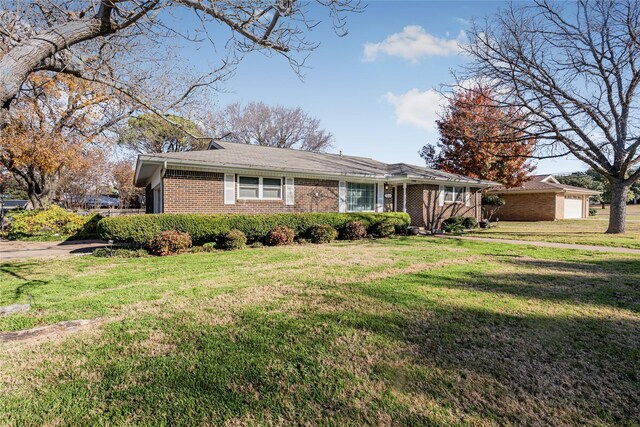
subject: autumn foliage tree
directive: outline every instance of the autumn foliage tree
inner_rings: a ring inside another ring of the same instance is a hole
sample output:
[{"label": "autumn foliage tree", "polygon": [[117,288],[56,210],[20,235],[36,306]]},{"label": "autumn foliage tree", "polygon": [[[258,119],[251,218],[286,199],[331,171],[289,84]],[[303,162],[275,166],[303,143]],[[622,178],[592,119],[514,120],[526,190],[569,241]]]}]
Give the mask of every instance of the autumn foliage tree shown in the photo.
[{"label": "autumn foliage tree", "polygon": [[0,137],[0,162],[13,176],[25,190],[34,208],[41,208],[49,204],[57,190],[62,171],[83,160],[88,145],[97,141],[102,133],[123,118],[126,114],[126,108],[107,91],[91,83],[68,75],[60,74],[53,76],[48,73],[33,74],[26,83],[20,97],[14,101],[14,105],[9,123]]},{"label": "autumn foliage tree", "polygon": [[56,201],[61,203],[65,207],[73,209],[82,209],[100,207],[102,195],[109,193],[110,177],[111,173],[110,164],[108,160],[109,150],[99,146],[88,145],[82,149],[82,155],[67,163],[61,172],[57,187]]},{"label": "autumn foliage tree", "polygon": [[526,181],[535,167],[530,158],[533,153],[535,140],[531,138],[525,138],[517,130],[520,126],[521,117],[509,108],[497,108],[485,86],[478,85],[473,88],[460,90],[454,93],[437,124],[440,133],[440,137],[437,148],[429,144],[425,145],[419,153],[425,160],[428,166],[481,179],[491,180],[509,187],[517,186]]},{"label": "autumn foliage tree", "polygon": [[127,208],[130,204],[133,198],[142,194],[142,189],[138,188],[134,186],[134,178],[135,172],[132,163],[126,160],[122,160],[111,164],[111,173],[113,180],[113,185],[119,196],[120,204],[120,208]]}]

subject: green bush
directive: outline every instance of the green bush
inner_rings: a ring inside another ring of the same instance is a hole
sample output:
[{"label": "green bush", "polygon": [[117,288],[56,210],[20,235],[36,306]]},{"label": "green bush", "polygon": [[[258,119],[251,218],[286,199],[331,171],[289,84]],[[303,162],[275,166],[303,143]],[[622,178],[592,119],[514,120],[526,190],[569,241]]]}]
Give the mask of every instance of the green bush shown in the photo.
[{"label": "green bush", "polygon": [[453,216],[446,219],[442,222],[442,230],[446,232],[452,232],[450,233],[461,232],[464,230],[465,226],[464,227],[465,218],[460,216]]},{"label": "green bush", "polygon": [[338,234],[335,228],[327,224],[318,224],[311,226],[308,233],[310,241],[317,244],[328,243],[336,239]]},{"label": "green bush", "polygon": [[107,257],[130,258],[135,258],[148,257],[149,253],[144,249],[133,249],[119,248],[115,249],[103,248],[98,248],[93,251],[93,256],[100,257]]},{"label": "green bush", "polygon": [[589,209],[589,216],[595,216],[597,215],[598,209],[591,207]]},{"label": "green bush", "polygon": [[365,225],[360,221],[351,221],[347,222],[341,230],[341,238],[345,240],[358,240],[362,239],[366,237],[367,231]]},{"label": "green bush", "polygon": [[27,211],[19,211],[8,215],[11,219],[8,234],[9,239],[13,239],[44,238],[57,236],[66,237],[73,236],[79,238],[84,238],[89,237],[95,234],[97,224],[103,217],[98,214],[84,216],[68,211],[56,205],[52,205],[46,209]]},{"label": "green bush", "polygon": [[292,244],[295,236],[295,231],[292,229],[283,225],[278,225],[268,233],[265,240],[265,244],[269,246],[274,246],[287,245]]},{"label": "green bush", "polygon": [[216,250],[217,248],[217,243],[215,242],[207,242],[203,244],[202,247],[206,252],[212,252]]},{"label": "green bush", "polygon": [[478,222],[476,218],[474,217],[464,217],[462,221],[462,224],[465,229],[474,229],[478,226]]},{"label": "green bush", "polygon": [[221,236],[219,244],[219,248],[226,250],[235,250],[242,249],[246,246],[247,240],[246,235],[240,230],[234,229],[226,233]]},{"label": "green bush", "polygon": [[493,206],[504,206],[506,202],[505,199],[497,195],[491,194],[485,194],[482,196],[481,203],[482,205]]},{"label": "green bush", "polygon": [[396,233],[396,225],[389,221],[384,220],[374,224],[370,229],[370,234],[379,237],[390,237]]},{"label": "green bush", "polygon": [[283,225],[295,230],[299,237],[308,235],[310,227],[317,224],[326,224],[342,231],[348,222],[357,221],[367,228],[384,219],[392,223],[399,229],[407,227],[411,221],[407,213],[288,213],[286,214],[215,214],[211,215],[195,214],[154,214],[136,215],[104,218],[98,224],[98,233],[102,239],[132,244],[136,246],[142,246],[159,232],[170,230],[176,230],[190,234],[194,244],[216,241],[221,235],[233,229],[242,230],[250,243],[264,240],[269,232],[278,225]]},{"label": "green bush", "polygon": [[161,232],[148,241],[147,247],[152,254],[157,255],[164,256],[176,254],[186,251],[188,249],[192,246],[192,238],[186,233],[174,230],[170,230]]}]

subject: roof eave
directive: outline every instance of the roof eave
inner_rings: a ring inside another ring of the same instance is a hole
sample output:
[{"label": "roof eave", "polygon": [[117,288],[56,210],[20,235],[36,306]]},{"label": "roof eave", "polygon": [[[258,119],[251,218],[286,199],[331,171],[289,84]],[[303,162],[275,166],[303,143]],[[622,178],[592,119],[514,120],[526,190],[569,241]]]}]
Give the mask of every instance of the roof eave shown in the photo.
[{"label": "roof eave", "polygon": [[211,162],[203,161],[178,159],[165,156],[158,156],[151,154],[142,154],[138,156],[136,164],[136,170],[134,178],[134,185],[141,186],[147,185],[141,181],[139,176],[143,165],[147,165],[188,167],[191,166],[208,170],[225,170],[232,169],[244,171],[265,172],[276,172],[285,174],[293,174],[297,173],[302,174],[330,178],[344,178],[369,179],[381,181],[396,182],[411,180],[427,183],[431,183],[444,184],[449,183],[484,188],[498,185],[494,182],[481,180],[475,180],[463,177],[450,179],[443,177],[427,177],[419,175],[409,174],[394,174],[382,173],[378,174],[356,173],[344,173],[338,172],[330,173],[297,168],[273,167],[267,169],[263,167],[259,167],[251,165],[230,163],[220,163],[212,164]]}]

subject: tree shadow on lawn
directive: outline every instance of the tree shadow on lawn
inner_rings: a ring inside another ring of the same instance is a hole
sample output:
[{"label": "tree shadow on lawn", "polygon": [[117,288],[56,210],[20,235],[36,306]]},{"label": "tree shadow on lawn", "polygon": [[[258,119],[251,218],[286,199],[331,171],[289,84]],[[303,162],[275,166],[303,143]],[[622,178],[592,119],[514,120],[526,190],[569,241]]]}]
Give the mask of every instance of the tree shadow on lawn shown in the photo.
[{"label": "tree shadow on lawn", "polygon": [[588,304],[627,310],[640,314],[640,260],[632,258],[624,259],[592,260],[581,262],[546,260],[515,256],[504,257],[500,254],[500,258],[504,265],[517,267],[516,271],[496,272],[488,271],[479,275],[477,271],[457,271],[455,277],[440,271],[417,274],[435,283],[462,289],[473,289],[494,294],[502,294],[525,298],[533,298],[546,301]]},{"label": "tree shadow on lawn", "polygon": [[[10,263],[4,263],[0,264],[0,280],[3,274],[5,274],[23,282],[14,286],[13,293],[12,302],[17,302],[23,299],[23,297],[28,296],[35,289],[41,286],[47,285],[50,282],[41,280],[31,280],[25,275],[33,271],[34,267],[41,265],[37,262],[12,262]],[[0,305],[2,305],[2,295],[8,295],[10,289],[6,288],[4,282],[0,290]]]},{"label": "tree shadow on lawn", "polygon": [[[285,301],[243,309],[232,322],[223,324],[196,323],[179,315],[163,319],[153,317],[109,324],[99,342],[79,342],[65,349],[65,361],[82,357],[83,364],[62,365],[47,373],[48,385],[26,401],[21,397],[12,397],[5,408],[15,411],[16,421],[80,423],[109,422],[188,424],[222,424],[235,419],[253,423],[418,424],[512,424],[527,425],[632,424],[640,422],[640,365],[640,320],[625,318],[608,319],[578,312],[574,317],[555,313],[552,306],[544,312],[522,309],[505,312],[472,295],[477,291],[496,293],[498,301],[505,284],[495,283],[493,292],[478,274],[456,280],[429,273],[398,276],[366,284],[354,283],[325,289],[326,306],[319,305],[318,294],[303,294],[294,309]],[[545,299],[546,287],[536,293],[534,284],[524,295]],[[350,298],[360,302],[356,306],[340,304]],[[449,295],[436,292],[440,289],[454,292]],[[16,410],[30,406],[29,414]],[[506,293],[522,296],[514,288]],[[536,284],[535,272],[528,277]],[[458,290],[469,295],[456,297]],[[59,412],[50,410],[52,402]]]},{"label": "tree shadow on lawn", "polygon": [[[400,376],[407,391],[424,393],[433,398],[448,396],[442,402],[498,420],[500,424],[548,425],[605,423],[636,425],[640,420],[640,318],[611,318],[556,314],[551,306],[547,313],[528,311],[506,314],[500,306],[478,301],[475,307],[437,302],[428,294],[425,299],[434,305],[423,315],[416,319],[406,317],[399,323],[390,318],[374,323],[387,326],[380,330],[392,337],[402,337],[416,353],[414,364],[435,372],[442,370],[452,373],[450,387],[424,382],[411,377],[410,368],[403,374],[391,369],[389,377]],[[457,291],[480,290],[494,294],[505,291],[500,283],[495,286],[495,292],[491,292],[485,280],[471,276],[462,282],[428,273],[405,276],[402,285],[384,293],[374,284],[362,285],[361,289],[367,295],[392,304],[415,304],[416,287],[440,286]],[[532,296],[547,300],[547,290],[535,293],[535,284],[522,294],[515,285],[509,292],[515,296]],[[602,298],[584,295],[581,302],[602,303]],[[636,308],[639,302],[636,277],[635,295],[629,298]],[[352,326],[366,328],[371,322],[356,321]],[[545,275],[530,274],[529,279],[545,281]],[[562,298],[552,297],[552,301],[562,302]]]}]

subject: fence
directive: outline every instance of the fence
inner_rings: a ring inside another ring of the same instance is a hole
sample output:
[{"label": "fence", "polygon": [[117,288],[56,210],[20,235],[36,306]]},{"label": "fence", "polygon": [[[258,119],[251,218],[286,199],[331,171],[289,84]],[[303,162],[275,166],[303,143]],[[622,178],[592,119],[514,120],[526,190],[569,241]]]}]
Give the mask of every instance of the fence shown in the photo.
[{"label": "fence", "polygon": [[128,215],[145,214],[145,208],[135,209],[131,209],[108,208],[104,209],[83,209],[73,211],[80,215],[89,215],[97,213],[101,214],[103,216],[121,216]]}]

